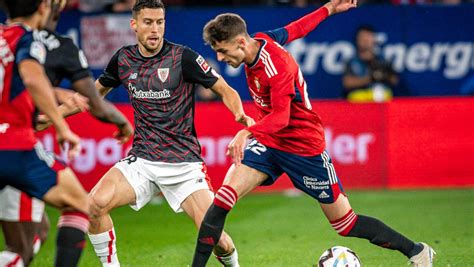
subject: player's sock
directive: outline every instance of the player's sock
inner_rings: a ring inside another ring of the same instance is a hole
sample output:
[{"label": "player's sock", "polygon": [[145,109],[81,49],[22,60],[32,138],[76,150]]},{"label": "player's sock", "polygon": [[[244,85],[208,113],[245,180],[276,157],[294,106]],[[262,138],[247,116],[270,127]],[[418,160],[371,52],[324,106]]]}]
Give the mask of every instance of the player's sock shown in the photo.
[{"label": "player's sock", "polygon": [[201,225],[199,233],[192,265],[194,267],[204,267],[206,264],[211,254],[214,247],[220,238],[223,230],[226,217],[229,212],[233,207],[237,200],[238,196],[234,189],[230,186],[224,185],[217,192],[213,203],[206,214]]},{"label": "player's sock", "polygon": [[116,244],[116,237],[115,232],[113,228],[105,232],[97,234],[89,234],[89,238],[92,244],[97,255],[102,263],[102,267],[119,267],[120,265],[117,255]]},{"label": "player's sock", "polygon": [[[409,258],[419,252],[414,242],[410,240],[401,234],[392,229],[388,226],[379,220],[374,218],[362,215],[358,215],[355,220],[351,229],[347,232],[346,236],[362,238],[367,239],[372,243],[378,246],[399,251],[405,255]],[[339,234],[343,235],[342,232]]]},{"label": "player's sock", "polygon": [[224,266],[229,267],[238,267],[240,266],[238,260],[238,254],[236,248],[235,248],[230,252],[228,253],[223,255],[219,255],[215,254],[216,259],[224,265]]},{"label": "player's sock", "polygon": [[1,251],[0,254],[0,266],[22,267],[24,266],[24,263],[20,255],[16,253],[9,251]]},{"label": "player's sock", "polygon": [[66,267],[77,266],[85,244],[85,233],[87,233],[89,225],[88,216],[81,212],[64,212],[61,216],[58,222],[58,231],[56,243],[57,248],[54,266],[62,266]]},{"label": "player's sock", "polygon": [[41,247],[41,240],[39,236],[39,235],[36,234],[34,237],[33,244],[33,255],[36,255],[39,251]]}]

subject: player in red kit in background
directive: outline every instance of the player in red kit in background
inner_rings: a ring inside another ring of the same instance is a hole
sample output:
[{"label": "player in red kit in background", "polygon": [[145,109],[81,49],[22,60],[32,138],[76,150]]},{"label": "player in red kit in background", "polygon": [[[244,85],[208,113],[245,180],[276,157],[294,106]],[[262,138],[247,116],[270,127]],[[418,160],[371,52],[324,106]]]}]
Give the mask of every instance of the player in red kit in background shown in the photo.
[{"label": "player in red kit in background", "polygon": [[[70,145],[69,157],[75,156],[79,149],[79,139],[69,128],[56,106],[52,87],[46,75],[42,65],[46,59],[47,52],[44,44],[33,30],[43,28],[51,11],[51,0],[4,0],[4,4],[9,18],[8,26],[0,25],[0,53],[2,57],[0,64],[0,190],[9,185],[23,191],[29,195],[42,200],[62,210],[61,223],[58,227],[57,249],[54,266],[76,266],[81,255],[84,243],[84,235],[88,230],[88,223],[89,206],[87,202],[87,195],[72,171],[66,166],[44,151],[34,135],[34,118],[37,108],[49,117],[56,129],[57,139],[62,148],[66,144]],[[21,266],[26,265],[21,256],[11,251],[4,251],[0,256],[0,266]]]},{"label": "player in red kit in background", "polygon": [[[415,243],[376,219],[354,213],[335,171],[329,155],[325,151],[325,142],[322,122],[314,111],[308,98],[306,83],[299,67],[294,59],[282,46],[296,39],[304,37],[329,15],[346,11],[357,4],[350,0],[333,0],[319,9],[284,27],[270,31],[248,35],[244,20],[236,14],[221,14],[206,24],[203,35],[204,39],[217,54],[217,59],[237,68],[244,62],[248,86],[258,111],[257,123],[238,132],[229,145],[229,153],[234,162],[226,176],[222,187],[217,191],[214,202],[207,212],[200,229],[192,266],[196,267],[205,266],[212,250],[220,236],[228,213],[238,200],[257,186],[271,184],[285,172],[296,187],[317,200],[331,225],[340,235],[367,239],[375,245],[399,251],[408,257],[414,266],[432,266],[433,250],[424,243]],[[252,139],[245,149],[246,141]]]}]

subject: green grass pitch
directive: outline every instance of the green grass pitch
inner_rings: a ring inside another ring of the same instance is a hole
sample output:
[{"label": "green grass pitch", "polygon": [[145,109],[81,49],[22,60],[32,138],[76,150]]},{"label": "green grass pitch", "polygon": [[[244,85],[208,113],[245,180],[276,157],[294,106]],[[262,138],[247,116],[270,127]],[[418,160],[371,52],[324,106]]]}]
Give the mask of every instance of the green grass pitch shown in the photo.
[{"label": "green grass pitch", "polygon": [[[347,246],[355,251],[361,259],[363,266],[407,266],[407,259],[400,253],[376,247],[365,240],[339,237],[332,229],[315,201],[305,195],[294,196],[290,197],[283,194],[258,194],[247,196],[241,200],[228,217],[226,228],[233,238],[237,246],[242,266],[314,266],[321,253],[326,249],[335,245]],[[474,189],[459,190],[376,191],[350,191],[349,196],[354,210],[359,213],[376,217],[414,240],[427,242],[433,246],[437,253],[436,266],[474,266]],[[148,205],[137,213],[127,207],[115,210],[112,214],[116,226],[118,254],[123,267],[132,266],[188,266],[192,260],[196,231],[191,221],[184,214],[174,214],[167,205]],[[52,227],[50,237],[31,266],[53,266],[55,225],[58,213],[48,208]],[[87,245],[79,266],[100,266],[90,244]],[[211,258],[208,266],[220,266],[216,260]]]}]

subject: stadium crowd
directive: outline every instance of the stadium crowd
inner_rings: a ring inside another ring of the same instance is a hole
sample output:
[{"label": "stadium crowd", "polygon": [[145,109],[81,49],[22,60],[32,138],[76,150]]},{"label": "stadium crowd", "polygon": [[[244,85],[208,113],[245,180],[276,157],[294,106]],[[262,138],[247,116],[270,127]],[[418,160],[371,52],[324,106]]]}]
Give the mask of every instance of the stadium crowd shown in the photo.
[{"label": "stadium crowd", "polygon": [[[307,6],[319,6],[325,3],[325,1],[319,0],[167,0],[169,1],[164,1],[167,6],[172,7],[193,6],[240,6],[257,5],[280,6],[309,7]],[[109,12],[128,12],[134,4],[136,0],[67,0],[67,9],[78,9],[84,12],[100,12],[104,11]],[[424,5],[429,4],[455,5],[463,3],[472,3],[472,0],[362,0],[357,2],[360,4],[384,4],[403,5],[420,4]]]}]

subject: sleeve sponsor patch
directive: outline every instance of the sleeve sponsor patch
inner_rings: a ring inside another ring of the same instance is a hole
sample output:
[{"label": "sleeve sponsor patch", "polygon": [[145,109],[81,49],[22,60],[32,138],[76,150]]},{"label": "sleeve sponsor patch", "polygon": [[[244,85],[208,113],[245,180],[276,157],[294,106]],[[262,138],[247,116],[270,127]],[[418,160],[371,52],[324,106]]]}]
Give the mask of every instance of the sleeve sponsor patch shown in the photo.
[{"label": "sleeve sponsor patch", "polygon": [[205,73],[209,72],[209,71],[211,68],[209,64],[207,62],[203,57],[199,55],[197,59],[196,60],[196,61],[200,67],[203,71]]},{"label": "sleeve sponsor patch", "polygon": [[38,41],[35,41],[31,43],[30,50],[29,52],[31,57],[32,57],[39,61],[40,64],[44,64],[45,63],[46,55],[46,49],[42,43]]}]

